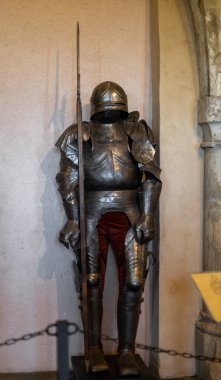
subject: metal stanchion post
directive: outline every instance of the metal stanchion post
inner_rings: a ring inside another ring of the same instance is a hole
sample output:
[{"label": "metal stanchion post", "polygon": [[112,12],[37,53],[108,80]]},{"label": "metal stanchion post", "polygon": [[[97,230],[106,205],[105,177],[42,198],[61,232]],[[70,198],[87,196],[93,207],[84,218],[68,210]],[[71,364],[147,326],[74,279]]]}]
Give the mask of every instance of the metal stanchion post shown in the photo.
[{"label": "metal stanchion post", "polygon": [[65,321],[58,321],[57,324],[57,360],[58,376],[58,380],[70,380],[69,367],[69,362],[68,335],[68,322],[64,320]]}]

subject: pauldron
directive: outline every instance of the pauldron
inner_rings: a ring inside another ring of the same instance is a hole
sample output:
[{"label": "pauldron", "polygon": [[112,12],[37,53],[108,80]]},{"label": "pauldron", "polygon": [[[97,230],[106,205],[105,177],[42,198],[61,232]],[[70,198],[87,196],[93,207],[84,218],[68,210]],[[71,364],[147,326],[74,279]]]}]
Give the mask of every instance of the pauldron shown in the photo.
[{"label": "pauldron", "polygon": [[131,152],[133,156],[138,163],[140,171],[149,172],[153,175],[160,181],[161,170],[158,165],[154,162],[155,150],[156,145],[153,133],[151,129],[147,124],[145,120],[139,120],[139,114],[138,110],[133,112],[129,113],[128,118],[124,122],[125,132],[132,141],[131,146]]}]

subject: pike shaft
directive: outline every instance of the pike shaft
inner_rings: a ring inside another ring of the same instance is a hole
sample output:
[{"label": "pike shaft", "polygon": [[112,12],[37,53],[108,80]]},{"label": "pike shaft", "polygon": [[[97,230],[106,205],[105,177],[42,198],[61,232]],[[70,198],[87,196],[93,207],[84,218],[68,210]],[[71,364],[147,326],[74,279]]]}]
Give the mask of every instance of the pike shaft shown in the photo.
[{"label": "pike shaft", "polygon": [[82,110],[80,92],[80,54],[79,31],[79,25],[77,22],[77,101],[76,108],[77,114],[78,136],[78,156],[79,178],[79,198],[80,220],[80,229],[81,251],[81,256],[82,282],[81,287],[83,323],[84,325],[84,342],[85,358],[88,359],[88,319],[87,296],[87,270],[86,243],[86,239],[85,216],[85,205],[84,182],[84,167],[83,144],[82,117]]}]

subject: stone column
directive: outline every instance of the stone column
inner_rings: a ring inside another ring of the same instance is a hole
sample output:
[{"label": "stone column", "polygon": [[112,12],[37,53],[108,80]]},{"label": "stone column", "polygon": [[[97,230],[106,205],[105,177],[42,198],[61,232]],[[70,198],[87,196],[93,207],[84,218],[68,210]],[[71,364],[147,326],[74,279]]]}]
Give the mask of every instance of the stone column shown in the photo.
[{"label": "stone column", "polygon": [[[199,79],[199,93],[200,97],[198,109],[198,123],[202,127],[203,135],[203,140],[201,147],[204,151],[204,202],[203,207],[204,217],[203,240],[203,271],[221,271],[221,0],[189,0],[188,4],[191,16],[197,55]],[[212,357],[221,357],[221,323],[216,323],[204,305],[203,309],[200,313],[199,319],[196,323],[196,353]],[[221,379],[221,367],[220,363],[205,362],[197,361],[196,366],[198,377],[203,380],[217,380]]]},{"label": "stone column", "polygon": [[[204,236],[203,240],[204,244],[203,257],[203,271],[221,271],[221,120],[221,97],[211,96],[201,98],[199,104],[199,122],[203,131],[203,141],[200,147],[204,149]],[[221,324],[215,322],[210,314],[204,306],[204,311],[201,311],[199,320],[196,323],[196,353],[212,357],[217,357],[221,358]],[[220,363],[202,362],[197,360],[196,366],[199,379],[212,380],[219,380],[221,377],[221,367]]]}]

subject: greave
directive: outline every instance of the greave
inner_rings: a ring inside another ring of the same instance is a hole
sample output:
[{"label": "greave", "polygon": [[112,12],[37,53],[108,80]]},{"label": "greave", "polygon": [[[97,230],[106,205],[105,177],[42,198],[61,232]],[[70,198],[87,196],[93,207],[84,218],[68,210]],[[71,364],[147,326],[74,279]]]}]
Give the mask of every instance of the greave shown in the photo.
[{"label": "greave", "polygon": [[136,363],[135,355],[135,342],[139,319],[143,288],[137,290],[125,288],[118,302],[118,341],[119,339],[118,352],[119,355],[118,360],[118,368],[119,376],[139,376],[139,370]]},{"label": "greave", "polygon": [[89,370],[92,372],[99,372],[108,371],[109,368],[103,356],[101,338],[101,333],[102,311],[102,290],[98,287],[89,287],[88,290],[88,335],[89,357]]},{"label": "greave", "polygon": [[101,331],[102,311],[103,313],[102,306],[102,293],[99,287],[95,287],[97,288],[88,288],[88,343],[89,347],[93,347],[97,346],[101,349]]}]

